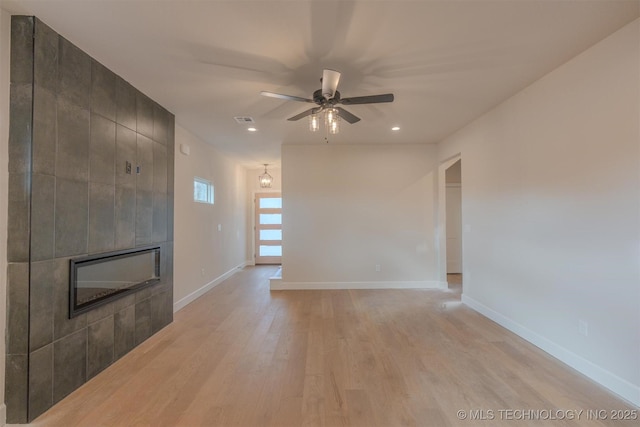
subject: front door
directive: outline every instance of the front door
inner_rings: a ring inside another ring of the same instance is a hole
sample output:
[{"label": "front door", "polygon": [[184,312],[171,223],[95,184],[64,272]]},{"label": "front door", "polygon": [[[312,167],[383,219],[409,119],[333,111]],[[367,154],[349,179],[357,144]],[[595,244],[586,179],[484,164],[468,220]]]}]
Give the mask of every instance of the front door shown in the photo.
[{"label": "front door", "polygon": [[257,193],[255,200],[255,264],[281,264],[282,248],[282,198],[280,193]]}]

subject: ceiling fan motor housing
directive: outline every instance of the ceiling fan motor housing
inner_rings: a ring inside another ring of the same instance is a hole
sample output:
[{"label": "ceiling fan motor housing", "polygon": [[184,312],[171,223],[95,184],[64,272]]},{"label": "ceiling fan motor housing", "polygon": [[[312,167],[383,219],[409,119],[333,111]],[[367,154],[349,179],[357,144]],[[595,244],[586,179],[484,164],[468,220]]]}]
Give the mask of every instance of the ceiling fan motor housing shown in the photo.
[{"label": "ceiling fan motor housing", "polygon": [[336,90],[333,97],[329,99],[326,99],[322,92],[322,89],[317,89],[313,94],[313,101],[317,104],[322,106],[327,105],[334,105],[340,102],[340,92]]}]

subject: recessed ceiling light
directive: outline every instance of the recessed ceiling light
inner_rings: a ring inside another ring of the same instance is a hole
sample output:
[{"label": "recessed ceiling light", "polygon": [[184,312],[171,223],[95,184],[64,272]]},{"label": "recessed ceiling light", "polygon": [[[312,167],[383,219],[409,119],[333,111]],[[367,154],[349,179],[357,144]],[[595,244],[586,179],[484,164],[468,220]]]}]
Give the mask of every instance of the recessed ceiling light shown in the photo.
[{"label": "recessed ceiling light", "polygon": [[249,127],[247,130],[251,132],[256,132],[257,130],[257,128],[253,127]]},{"label": "recessed ceiling light", "polygon": [[400,127],[399,126],[395,126],[390,129],[393,131],[399,131],[400,129]]}]

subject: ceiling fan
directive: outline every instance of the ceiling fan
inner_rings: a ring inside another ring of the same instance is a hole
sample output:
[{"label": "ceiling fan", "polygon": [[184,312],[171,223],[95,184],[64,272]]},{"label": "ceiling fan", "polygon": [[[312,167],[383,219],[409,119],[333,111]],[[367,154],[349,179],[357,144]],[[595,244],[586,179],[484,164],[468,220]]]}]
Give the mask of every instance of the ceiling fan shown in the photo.
[{"label": "ceiling fan", "polygon": [[335,106],[338,104],[350,105],[393,102],[394,94],[385,94],[364,96],[345,98],[341,98],[340,93],[337,88],[340,79],[341,73],[337,71],[329,69],[324,69],[321,80],[322,88],[315,91],[312,99],[289,95],[275,93],[262,90],[261,95],[280,99],[317,104],[318,106],[305,111],[287,119],[290,121],[296,121],[308,116],[313,115],[332,108],[336,110],[336,114],[351,124],[358,122],[360,118],[340,107]]}]

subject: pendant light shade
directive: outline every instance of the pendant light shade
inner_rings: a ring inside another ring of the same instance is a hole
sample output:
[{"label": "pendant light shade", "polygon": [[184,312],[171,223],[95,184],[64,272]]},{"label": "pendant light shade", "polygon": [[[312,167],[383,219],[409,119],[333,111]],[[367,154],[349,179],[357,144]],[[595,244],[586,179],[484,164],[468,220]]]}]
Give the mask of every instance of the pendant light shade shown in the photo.
[{"label": "pendant light shade", "polygon": [[318,131],[320,126],[318,114],[313,113],[309,117],[309,127],[310,131],[314,132]]},{"label": "pendant light shade", "polygon": [[336,108],[326,108],[325,111],[325,125],[330,135],[331,134],[337,134],[339,131],[339,123],[340,117]]}]

